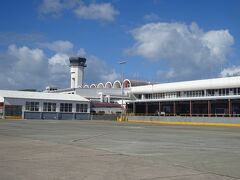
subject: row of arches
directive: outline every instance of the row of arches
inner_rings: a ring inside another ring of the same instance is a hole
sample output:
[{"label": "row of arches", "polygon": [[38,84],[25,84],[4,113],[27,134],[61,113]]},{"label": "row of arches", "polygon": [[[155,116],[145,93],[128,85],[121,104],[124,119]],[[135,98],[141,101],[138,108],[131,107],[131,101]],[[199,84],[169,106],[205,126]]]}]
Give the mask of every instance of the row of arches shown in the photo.
[{"label": "row of arches", "polygon": [[131,87],[131,81],[129,79],[125,79],[121,84],[121,81],[117,80],[112,83],[113,82],[106,82],[105,84],[101,83],[98,84],[84,85],[83,88],[122,88],[122,84],[124,88],[128,88]]}]

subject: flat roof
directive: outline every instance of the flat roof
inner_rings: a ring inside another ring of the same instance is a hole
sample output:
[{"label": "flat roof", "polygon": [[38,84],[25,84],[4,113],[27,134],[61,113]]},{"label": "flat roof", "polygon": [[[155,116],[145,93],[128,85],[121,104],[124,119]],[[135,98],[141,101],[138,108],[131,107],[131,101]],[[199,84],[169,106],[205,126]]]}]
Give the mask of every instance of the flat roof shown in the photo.
[{"label": "flat roof", "polygon": [[72,94],[66,94],[54,93],[38,92],[34,92],[20,91],[4,90],[0,90],[0,101],[4,98],[10,98],[27,99],[35,99],[54,100],[71,101],[83,101],[88,102],[90,101],[80,95]]},{"label": "flat roof", "polygon": [[187,81],[177,82],[167,83],[157,84],[147,85],[143,86],[131,87],[131,92],[134,93],[154,93],[165,92],[184,91],[198,90],[211,89],[230,88],[239,87],[240,89],[240,76],[235,76],[237,77],[227,77],[223,78],[207,79],[201,80]]}]

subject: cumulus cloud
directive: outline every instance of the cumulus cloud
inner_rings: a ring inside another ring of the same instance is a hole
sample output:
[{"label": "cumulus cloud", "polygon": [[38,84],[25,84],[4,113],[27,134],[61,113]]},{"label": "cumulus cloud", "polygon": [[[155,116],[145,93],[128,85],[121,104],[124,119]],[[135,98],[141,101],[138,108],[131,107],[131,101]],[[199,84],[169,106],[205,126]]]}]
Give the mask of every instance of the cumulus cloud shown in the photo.
[{"label": "cumulus cloud", "polygon": [[8,47],[7,52],[1,54],[0,57],[1,61],[0,72],[0,83],[2,87],[0,88],[4,88],[15,89],[35,87],[43,86],[44,82],[44,78],[46,78],[47,72],[46,68],[44,68],[46,65],[46,57],[44,53],[41,49],[36,48],[32,49],[26,46],[18,47],[14,44],[13,44]]},{"label": "cumulus cloud", "polygon": [[58,53],[48,59],[48,60],[49,80],[50,84],[58,87],[67,87],[69,86],[70,78],[69,61],[69,56],[68,54]]},{"label": "cumulus cloud", "polygon": [[[81,48],[77,51],[76,55],[84,57],[86,57],[87,61],[87,66],[85,70],[85,82],[86,84],[97,83],[102,82],[113,81],[120,77],[116,72],[114,69],[107,65],[107,63],[103,60],[93,55],[87,53],[85,49]],[[48,61],[49,66],[48,67],[49,69],[51,82],[55,85],[60,86],[62,85],[69,86],[70,78],[69,64],[69,60],[70,54],[62,53],[56,53],[56,54],[49,58]]]},{"label": "cumulus cloud", "polygon": [[220,74],[220,77],[227,77],[236,76],[240,76],[240,66],[231,66],[233,67],[229,67],[222,70]]},{"label": "cumulus cloud", "polygon": [[112,21],[116,18],[114,17],[120,13],[113,7],[111,3],[98,3],[100,4],[94,3],[92,3],[87,6],[85,5],[81,5],[74,11],[76,15],[80,18],[87,19],[97,20]]},{"label": "cumulus cloud", "polygon": [[39,13],[44,15],[49,14],[50,14],[55,17],[59,16],[63,10],[74,8],[77,5],[81,3],[81,1],[79,0],[48,0],[43,0],[43,1],[39,7]]},{"label": "cumulus cloud", "polygon": [[69,10],[73,12],[76,16],[82,19],[98,20],[105,21],[114,21],[116,16],[120,13],[115,9],[111,3],[99,3],[93,2],[87,5],[83,1],[79,0],[70,0],[72,1],[66,0],[43,0],[43,1],[39,7],[39,13],[43,15],[47,15],[49,14],[53,16],[53,17],[57,17],[61,15],[61,13],[65,11],[65,10]]},{"label": "cumulus cloud", "polygon": [[16,59],[16,61],[13,67],[15,69],[19,71],[23,71],[26,73],[37,73],[39,72],[39,68],[42,67],[43,63],[43,61],[45,58],[45,56],[42,50],[35,48],[37,49],[31,49],[25,46],[21,47],[18,48],[17,46],[13,44],[8,47],[8,54]]},{"label": "cumulus cloud", "polygon": [[[80,48],[76,53],[76,55],[84,57],[86,57],[87,61],[87,66],[85,69],[85,77],[84,81],[86,84],[97,83],[102,82],[113,81],[120,77],[116,72],[114,69],[107,65],[107,63],[103,60],[93,55],[87,53],[85,49],[84,48]],[[65,53],[57,53],[52,56],[52,57],[48,58],[48,62],[49,78],[50,78],[49,82],[54,85],[60,87],[68,87],[70,82],[69,56],[70,57],[72,55]]]},{"label": "cumulus cloud", "polygon": [[40,46],[44,47],[56,52],[67,52],[72,51],[73,47],[74,47],[72,43],[70,41],[58,40],[59,41],[55,41],[51,43],[40,43]]},{"label": "cumulus cloud", "polygon": [[[36,48],[32,48],[25,46],[21,46],[19,47],[14,44],[10,44],[5,53],[0,53],[0,60],[1,64],[0,69],[0,89],[24,89],[28,88],[39,89],[44,89],[46,86],[51,85],[56,86],[62,88],[66,88],[70,86],[70,77],[69,60],[70,54],[66,53],[58,52],[49,57],[46,54],[43,49]],[[89,54],[82,48],[80,48],[76,55],[80,55],[87,58],[87,66],[85,76],[85,81],[87,84],[103,82],[109,81],[113,81],[119,77],[119,76],[114,69],[107,65],[105,61],[100,59],[93,55]]]},{"label": "cumulus cloud", "polygon": [[130,47],[127,51],[129,54],[141,56],[149,60],[157,62],[158,61],[167,61],[170,68],[167,73],[158,72],[158,74],[164,75],[175,79],[179,79],[200,78],[207,71],[226,62],[227,56],[231,49],[231,47],[234,43],[234,39],[228,30],[213,30],[205,32],[201,29],[200,29],[196,23],[189,25],[182,23],[174,22],[176,23],[168,23],[161,22],[157,23],[149,23],[135,29],[131,33],[136,42],[131,49]]}]

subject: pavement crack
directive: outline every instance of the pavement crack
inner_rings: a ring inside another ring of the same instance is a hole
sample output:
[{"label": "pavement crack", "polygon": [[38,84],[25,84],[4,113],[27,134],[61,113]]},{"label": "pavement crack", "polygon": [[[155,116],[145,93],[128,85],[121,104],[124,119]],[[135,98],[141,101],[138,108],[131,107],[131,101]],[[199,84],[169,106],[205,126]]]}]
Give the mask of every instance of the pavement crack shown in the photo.
[{"label": "pavement crack", "polygon": [[194,173],[196,174],[192,174],[178,175],[171,176],[157,177],[149,178],[139,179],[142,180],[149,180],[160,179],[167,178],[182,177],[194,176],[199,175],[206,174],[208,173],[196,173],[198,174]]},{"label": "pavement crack", "polygon": [[110,135],[107,133],[102,133],[104,134],[100,134],[93,136],[82,138],[72,140],[71,142],[74,142],[72,143],[77,142],[87,140],[95,138],[106,135]]},{"label": "pavement crack", "polygon": [[210,174],[219,176],[224,177],[226,177],[234,179],[239,179],[239,177],[236,177],[228,175],[217,173],[210,171],[203,171],[196,168],[189,167],[182,165],[179,164],[175,165],[175,166],[184,168],[194,170],[200,172],[204,174]]}]

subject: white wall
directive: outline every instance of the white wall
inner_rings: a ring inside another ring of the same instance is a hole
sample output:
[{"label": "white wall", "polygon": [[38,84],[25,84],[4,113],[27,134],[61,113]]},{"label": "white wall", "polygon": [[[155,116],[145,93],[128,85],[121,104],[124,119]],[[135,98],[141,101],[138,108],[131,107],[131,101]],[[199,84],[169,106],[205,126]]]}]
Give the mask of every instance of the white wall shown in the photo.
[{"label": "white wall", "polygon": [[70,70],[71,74],[71,88],[77,88],[81,86],[82,88],[84,76],[84,67],[80,66],[71,66]]},{"label": "white wall", "polygon": [[76,112],[76,104],[88,104],[88,109],[87,113],[90,113],[90,103],[88,102],[82,102],[78,101],[80,102],[72,101],[62,101],[58,100],[60,101],[47,100],[31,99],[25,99],[9,98],[5,98],[5,105],[21,105],[23,107],[23,111],[25,111],[25,105],[27,101],[32,102],[30,101],[39,102],[39,107],[40,105],[39,110],[40,112],[43,111],[43,103],[46,102],[56,103],[56,112],[60,112],[60,103],[71,103],[73,105],[72,108],[72,112]]}]

